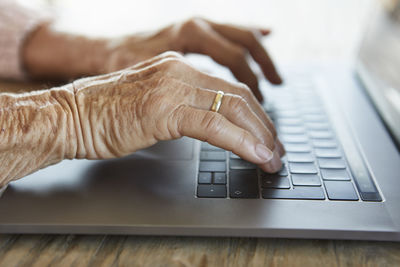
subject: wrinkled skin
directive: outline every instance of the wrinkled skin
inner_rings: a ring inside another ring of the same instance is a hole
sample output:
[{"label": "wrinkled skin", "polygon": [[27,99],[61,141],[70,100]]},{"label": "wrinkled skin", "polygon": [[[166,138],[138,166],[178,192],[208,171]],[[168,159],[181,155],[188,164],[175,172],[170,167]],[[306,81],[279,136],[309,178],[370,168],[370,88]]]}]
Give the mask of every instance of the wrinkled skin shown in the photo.
[{"label": "wrinkled skin", "polygon": [[[276,132],[272,123],[248,87],[239,83],[230,83],[218,78],[202,73],[186,63],[184,58],[177,53],[167,52],[129,68],[114,73],[77,80],[72,84],[23,96],[6,94],[0,96],[0,102],[4,108],[0,109],[0,126],[4,129],[0,133],[0,159],[3,166],[13,166],[13,168],[3,168],[0,172],[0,185],[19,178],[38,169],[66,158],[79,158],[98,159],[119,157],[149,146],[160,140],[169,140],[187,136],[203,140],[233,152],[246,160],[256,163],[266,172],[277,172],[281,166],[280,156],[284,153],[283,148],[276,136]],[[209,111],[218,89],[226,92],[219,113]],[[28,124],[26,116],[31,116]]]},{"label": "wrinkled skin", "polygon": [[131,66],[166,51],[175,51],[183,53],[198,53],[210,56],[217,62],[229,68],[236,78],[241,82],[245,83],[251,89],[258,100],[262,102],[263,98],[258,86],[258,81],[247,61],[246,57],[248,52],[258,64],[266,77],[271,83],[280,84],[282,80],[276,70],[270,57],[260,42],[260,37],[270,34],[269,30],[252,28],[216,23],[199,18],[193,18],[182,22],[171,25],[163,29],[153,32],[130,35],[122,38],[100,39],[91,39],[84,36],[78,36],[54,31],[50,25],[44,25],[29,38],[24,50],[24,61],[27,69],[33,78],[62,79],[66,80],[89,75],[97,75],[114,71]]},{"label": "wrinkled skin", "polygon": [[[152,145],[161,140],[175,139],[185,136],[196,138],[227,149],[250,161],[260,164],[266,171],[273,172],[280,168],[280,157],[284,151],[276,137],[276,131],[270,120],[247,86],[238,83],[233,84],[201,72],[186,63],[184,58],[178,54],[167,52],[149,60],[127,69],[106,75],[78,80],[74,84],[78,109],[82,123],[83,140],[91,140],[85,144],[86,158],[105,158],[122,156]],[[209,111],[218,89],[226,92],[219,113]],[[272,156],[265,158],[261,158],[256,151],[257,144],[262,145]]]},{"label": "wrinkled skin", "polygon": [[[257,79],[246,60],[248,52],[259,65],[267,79],[272,83],[279,84],[281,80],[269,56],[259,41],[260,36],[267,35],[270,31],[216,23],[202,19],[193,18],[152,33],[132,35],[116,39],[95,39],[54,31],[50,24],[44,24],[27,38],[22,49],[22,61],[29,77],[40,79],[67,80],[84,76],[91,76],[60,87],[26,94],[0,94],[0,186],[37,170],[65,159],[79,158],[98,159],[120,157],[154,144],[160,140],[169,140],[187,136],[205,141],[233,152],[244,159],[259,165],[265,172],[276,172],[282,167],[280,158],[284,153],[284,148],[277,138],[275,128],[259,103],[262,99]],[[201,72],[189,65],[181,55],[170,50],[186,53],[191,52],[209,55],[217,62],[228,67],[241,83],[231,83]],[[210,108],[219,89],[225,92],[219,112],[211,112]]]}]

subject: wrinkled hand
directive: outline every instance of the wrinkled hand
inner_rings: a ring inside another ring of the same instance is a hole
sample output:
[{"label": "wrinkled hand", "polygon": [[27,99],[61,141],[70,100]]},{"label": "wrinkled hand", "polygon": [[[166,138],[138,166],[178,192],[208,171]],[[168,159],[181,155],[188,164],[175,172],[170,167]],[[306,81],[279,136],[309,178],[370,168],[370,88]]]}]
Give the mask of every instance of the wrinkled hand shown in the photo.
[{"label": "wrinkled hand", "polygon": [[199,53],[211,56],[217,62],[228,67],[237,79],[245,84],[251,89],[258,100],[262,102],[262,96],[258,88],[258,81],[246,59],[248,52],[257,63],[258,63],[267,79],[275,84],[280,84],[281,80],[268,54],[260,42],[260,37],[270,32],[264,29],[255,29],[216,23],[202,19],[196,18],[169,26],[159,31],[143,34],[136,34],[121,38],[115,38],[93,39],[83,36],[56,31],[51,24],[44,24],[31,34],[22,48],[22,59],[25,69],[32,78],[67,80],[80,77],[97,75],[119,70],[133,65],[167,51],[177,51],[183,53]]},{"label": "wrinkled hand", "polygon": [[[184,58],[177,53],[167,52],[134,66],[117,72],[95,77],[81,79],[74,82],[75,94],[80,121],[84,151],[76,157],[95,158],[108,158],[122,156],[154,144],[160,140],[176,139],[185,136],[199,139],[233,152],[244,159],[257,164],[264,170],[268,172],[277,172],[281,167],[280,157],[284,154],[283,148],[276,136],[275,128],[248,87],[239,83],[231,83],[196,70],[185,62]],[[219,113],[209,111],[218,90],[223,90],[225,93]]]},{"label": "wrinkled hand", "polygon": [[229,68],[236,78],[250,87],[258,100],[262,101],[262,96],[259,90],[257,77],[249,66],[246,57],[248,51],[261,68],[265,76],[271,83],[278,84],[282,82],[280,77],[276,70],[272,61],[268,54],[260,42],[260,37],[269,34],[269,30],[263,29],[255,29],[216,23],[204,19],[194,18],[183,22],[174,24],[154,33],[127,37],[115,42],[110,51],[109,57],[106,63],[107,71],[113,71],[130,66],[134,63],[144,60],[157,55],[165,51],[173,50],[185,53],[197,53],[208,55],[213,58],[216,62]]}]

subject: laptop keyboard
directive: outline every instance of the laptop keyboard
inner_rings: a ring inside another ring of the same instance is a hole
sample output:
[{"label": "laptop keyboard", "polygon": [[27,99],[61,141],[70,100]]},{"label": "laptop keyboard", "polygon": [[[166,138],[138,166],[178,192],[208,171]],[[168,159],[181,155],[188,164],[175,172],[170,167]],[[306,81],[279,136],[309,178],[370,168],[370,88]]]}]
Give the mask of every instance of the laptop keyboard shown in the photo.
[{"label": "laptop keyboard", "polygon": [[242,159],[234,154],[204,142],[201,143],[197,191],[197,198],[245,198],[284,199],[329,200],[354,201],[363,200],[382,201],[375,187],[374,198],[362,197],[371,193],[358,192],[361,183],[355,183],[340,144],[333,130],[319,98],[310,84],[305,84],[294,89],[275,89],[280,95],[270,102],[266,111],[274,122],[280,139],[286,148],[286,155],[282,158],[283,166],[279,172],[273,174],[265,173],[255,165]]}]

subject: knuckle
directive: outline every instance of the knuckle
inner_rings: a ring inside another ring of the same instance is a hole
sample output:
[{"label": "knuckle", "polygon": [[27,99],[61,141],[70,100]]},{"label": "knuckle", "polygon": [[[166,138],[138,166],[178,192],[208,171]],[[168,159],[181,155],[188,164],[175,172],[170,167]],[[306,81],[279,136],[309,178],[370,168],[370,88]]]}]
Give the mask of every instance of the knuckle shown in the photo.
[{"label": "knuckle", "polygon": [[183,37],[186,36],[190,36],[199,29],[199,25],[197,20],[192,18],[186,20],[179,25],[178,30],[179,36]]},{"label": "knuckle", "polygon": [[167,120],[167,127],[169,135],[174,139],[180,138],[183,134],[182,127],[182,121],[184,117],[183,115],[188,106],[184,104],[180,104],[173,110]]},{"label": "knuckle", "polygon": [[237,86],[237,90],[239,95],[243,97],[247,100],[249,100],[252,96],[253,94],[251,90],[246,84],[242,83],[238,83]]},{"label": "knuckle", "polygon": [[250,47],[254,47],[258,42],[258,38],[256,34],[252,30],[248,30],[247,32],[246,30],[246,37],[245,37],[248,43],[249,48]]},{"label": "knuckle", "polygon": [[231,99],[231,104],[234,110],[241,112],[248,106],[247,102],[243,96],[239,95],[233,95]]},{"label": "knuckle", "polygon": [[163,69],[170,71],[181,69],[188,65],[181,59],[183,58],[170,57],[168,58],[164,58],[161,62],[160,64]]},{"label": "knuckle", "polygon": [[189,30],[187,31],[196,30],[199,26],[199,24],[204,22],[201,18],[197,17],[192,17],[186,20],[182,23],[182,30]]},{"label": "knuckle", "polygon": [[246,54],[246,52],[244,48],[238,46],[234,46],[234,48],[232,50],[232,59],[236,62],[243,62],[241,61],[245,60]]},{"label": "knuckle", "polygon": [[231,115],[241,120],[245,118],[247,113],[248,105],[246,100],[242,96],[238,95],[233,95],[233,96],[229,98],[228,106],[230,107],[229,111],[228,111]]},{"label": "knuckle", "polygon": [[161,59],[170,58],[183,59],[184,58],[183,55],[175,51],[167,51],[160,54],[160,57]]}]

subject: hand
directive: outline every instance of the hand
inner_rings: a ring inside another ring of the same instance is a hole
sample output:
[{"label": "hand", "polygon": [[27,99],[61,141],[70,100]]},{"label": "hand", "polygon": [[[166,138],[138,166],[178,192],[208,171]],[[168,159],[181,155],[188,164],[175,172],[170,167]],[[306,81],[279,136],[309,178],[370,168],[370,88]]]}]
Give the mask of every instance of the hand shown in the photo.
[{"label": "hand", "polygon": [[204,19],[194,18],[186,21],[169,26],[155,33],[140,36],[140,35],[128,37],[120,40],[110,51],[108,62],[104,65],[108,66],[107,71],[113,71],[130,66],[133,63],[141,61],[157,55],[162,52],[172,50],[184,53],[197,53],[208,55],[213,58],[216,62],[229,68],[236,78],[250,87],[258,100],[262,101],[262,96],[259,90],[257,77],[249,66],[246,57],[248,52],[259,65],[267,79],[274,84],[280,84],[282,81],[274,66],[273,62],[260,42],[260,37],[265,36],[269,34],[269,30],[263,29],[258,29],[215,23]]},{"label": "hand", "polygon": [[[83,144],[77,146],[83,148],[76,158],[109,158],[122,156],[152,145],[161,140],[175,139],[185,136],[199,139],[233,152],[244,159],[257,164],[266,172],[277,172],[281,167],[280,158],[285,151],[277,138],[274,126],[247,86],[243,84],[231,83],[198,71],[186,63],[184,58],[176,53],[168,52],[126,69],[105,75],[77,80],[73,83],[77,107],[80,123],[74,123],[81,128],[82,136]],[[219,113],[209,111],[218,90],[225,91]]]},{"label": "hand", "polygon": [[246,58],[248,52],[259,65],[267,79],[274,84],[278,84],[282,82],[280,77],[276,70],[272,61],[260,42],[260,37],[268,35],[269,31],[265,29],[255,29],[223,24],[219,24],[203,19],[195,18],[169,26],[161,30],[152,33],[131,35],[123,38],[101,39],[90,39],[86,37],[57,32],[52,29],[51,25],[43,25],[28,38],[23,50],[23,61],[28,72],[33,78],[68,79],[90,75],[97,75],[122,69],[150,58],[166,51],[176,51],[184,53],[199,53],[211,56],[217,62],[228,67],[239,81],[248,85],[258,100],[262,102],[262,96],[259,90],[257,77],[250,68]]}]

